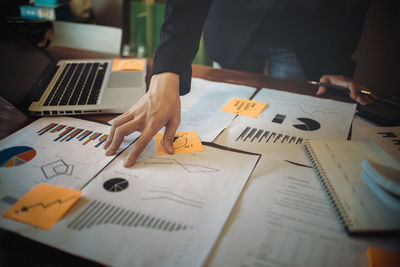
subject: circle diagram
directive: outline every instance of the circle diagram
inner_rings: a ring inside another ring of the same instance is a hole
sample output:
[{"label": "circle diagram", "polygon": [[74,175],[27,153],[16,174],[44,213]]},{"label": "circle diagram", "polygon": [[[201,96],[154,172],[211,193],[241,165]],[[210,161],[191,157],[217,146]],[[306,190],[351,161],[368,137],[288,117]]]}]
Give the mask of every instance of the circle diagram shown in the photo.
[{"label": "circle diagram", "polygon": [[129,183],[126,179],[120,178],[112,178],[104,182],[103,187],[106,190],[110,192],[120,192],[124,190],[128,187]]},{"label": "circle diagram", "polygon": [[320,123],[312,119],[308,118],[298,118],[296,119],[303,123],[301,124],[295,124],[292,126],[300,130],[307,131],[314,131],[320,129],[321,126]]},{"label": "circle diagram", "polygon": [[184,147],[187,143],[188,141],[186,137],[184,136],[175,136],[174,138],[173,145],[174,149],[178,149]]},{"label": "circle diagram", "polygon": [[14,146],[0,151],[0,167],[6,168],[11,167],[15,167],[23,164],[30,161],[31,160],[36,156],[36,150],[31,147],[25,146]]},{"label": "circle diagram", "polygon": [[[188,142],[188,140],[185,136],[181,135],[182,136],[175,136],[173,140],[173,148],[175,149],[179,149],[185,147]],[[163,146],[163,139],[161,139],[161,143]]]}]

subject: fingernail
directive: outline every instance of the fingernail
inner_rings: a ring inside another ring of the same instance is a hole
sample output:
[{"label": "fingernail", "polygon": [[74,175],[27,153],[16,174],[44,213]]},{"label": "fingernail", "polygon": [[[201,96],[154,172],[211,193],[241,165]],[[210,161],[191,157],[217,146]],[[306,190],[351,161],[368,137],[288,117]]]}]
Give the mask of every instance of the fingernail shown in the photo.
[{"label": "fingernail", "polygon": [[124,162],[124,167],[130,167],[135,163],[133,162],[134,163],[129,162],[129,159],[126,159]]},{"label": "fingernail", "polygon": [[173,148],[172,144],[168,144],[170,145],[167,145],[166,149],[168,154],[173,154],[174,151]]}]

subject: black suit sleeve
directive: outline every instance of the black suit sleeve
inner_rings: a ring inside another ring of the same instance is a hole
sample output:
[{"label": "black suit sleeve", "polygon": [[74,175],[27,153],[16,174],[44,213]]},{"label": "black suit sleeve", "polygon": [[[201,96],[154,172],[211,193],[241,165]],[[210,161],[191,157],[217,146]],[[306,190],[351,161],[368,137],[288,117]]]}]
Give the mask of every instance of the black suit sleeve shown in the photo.
[{"label": "black suit sleeve", "polygon": [[160,40],[160,44],[156,51],[154,58],[152,74],[167,72],[172,72],[180,75],[180,95],[187,94],[190,90],[191,77],[192,73],[191,64],[197,52],[203,27],[212,0],[171,0],[166,2],[164,22],[161,29]]}]

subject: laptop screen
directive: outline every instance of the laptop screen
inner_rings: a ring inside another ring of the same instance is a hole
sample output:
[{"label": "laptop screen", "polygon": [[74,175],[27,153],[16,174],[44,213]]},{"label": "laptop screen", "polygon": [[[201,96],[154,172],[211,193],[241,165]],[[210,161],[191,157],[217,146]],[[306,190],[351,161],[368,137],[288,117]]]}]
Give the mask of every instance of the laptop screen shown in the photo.
[{"label": "laptop screen", "polygon": [[34,85],[41,79],[42,79],[46,69],[53,65],[53,60],[44,53],[43,53],[14,29],[11,25],[0,23],[1,34],[0,35],[0,63],[1,67],[0,74],[1,83],[0,90],[0,95],[13,105],[21,109],[25,112],[30,103],[35,99],[40,92],[38,89],[34,89]]}]

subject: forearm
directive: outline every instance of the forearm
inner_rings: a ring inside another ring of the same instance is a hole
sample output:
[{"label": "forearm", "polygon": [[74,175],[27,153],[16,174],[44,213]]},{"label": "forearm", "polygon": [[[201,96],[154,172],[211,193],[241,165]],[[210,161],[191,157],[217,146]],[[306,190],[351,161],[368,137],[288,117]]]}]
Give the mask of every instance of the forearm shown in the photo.
[{"label": "forearm", "polygon": [[185,94],[190,90],[191,70],[191,63],[197,52],[202,31],[208,12],[212,0],[198,0],[194,1],[184,0],[172,0],[166,2],[164,23],[161,29],[160,44],[155,53],[153,67],[153,74],[168,72],[172,72],[178,74],[180,78],[180,95]]}]

